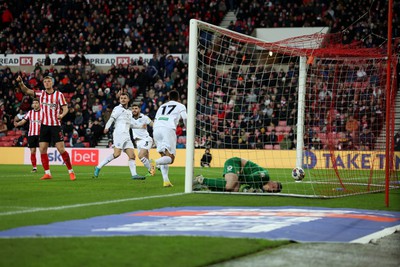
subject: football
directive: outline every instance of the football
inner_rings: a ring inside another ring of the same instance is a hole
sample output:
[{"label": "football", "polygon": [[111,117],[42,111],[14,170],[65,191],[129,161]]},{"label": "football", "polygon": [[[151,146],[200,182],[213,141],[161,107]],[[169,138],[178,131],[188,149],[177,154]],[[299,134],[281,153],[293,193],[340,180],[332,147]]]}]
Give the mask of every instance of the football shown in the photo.
[{"label": "football", "polygon": [[294,180],[299,181],[303,180],[305,177],[305,173],[303,169],[299,167],[297,167],[292,170],[292,176]]}]

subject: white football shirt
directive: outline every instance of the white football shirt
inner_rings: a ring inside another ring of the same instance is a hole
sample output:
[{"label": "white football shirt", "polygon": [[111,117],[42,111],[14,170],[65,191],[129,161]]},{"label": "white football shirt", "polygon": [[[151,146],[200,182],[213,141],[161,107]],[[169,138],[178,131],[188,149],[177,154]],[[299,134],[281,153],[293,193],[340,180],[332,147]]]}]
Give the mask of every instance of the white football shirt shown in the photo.
[{"label": "white football shirt", "polygon": [[139,139],[143,139],[143,140],[149,137],[149,132],[148,134],[147,128],[142,128],[143,125],[148,125],[151,123],[151,119],[148,116],[141,113],[140,113],[137,119],[133,117],[131,119],[131,123],[133,134],[134,139],[138,138]]},{"label": "white football shirt", "polygon": [[132,113],[130,109],[129,108],[127,109],[125,108],[120,104],[113,109],[111,116],[114,120],[114,135],[127,134],[129,135]]},{"label": "white football shirt", "polygon": [[162,104],[158,109],[155,118],[154,124],[154,128],[162,127],[176,130],[176,128],[178,124],[180,119],[186,120],[187,118],[186,107],[182,104],[178,102],[174,101],[169,101],[169,102]]}]

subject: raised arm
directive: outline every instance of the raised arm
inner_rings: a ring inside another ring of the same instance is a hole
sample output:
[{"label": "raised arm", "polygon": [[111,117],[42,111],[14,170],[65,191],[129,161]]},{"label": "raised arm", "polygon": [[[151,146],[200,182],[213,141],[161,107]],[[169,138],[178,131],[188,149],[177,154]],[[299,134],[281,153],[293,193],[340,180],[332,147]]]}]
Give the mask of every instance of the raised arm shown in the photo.
[{"label": "raised arm", "polygon": [[17,82],[22,92],[26,95],[33,97],[35,97],[35,92],[31,89],[27,88],[23,82],[21,77],[19,75],[16,79]]}]

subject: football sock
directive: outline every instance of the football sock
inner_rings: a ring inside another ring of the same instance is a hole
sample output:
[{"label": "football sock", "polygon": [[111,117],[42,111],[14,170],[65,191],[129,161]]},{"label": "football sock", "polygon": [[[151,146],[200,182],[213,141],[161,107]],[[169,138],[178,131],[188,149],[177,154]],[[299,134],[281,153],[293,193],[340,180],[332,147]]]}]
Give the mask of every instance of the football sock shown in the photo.
[{"label": "football sock", "polygon": [[37,163],[36,154],[31,154],[31,157],[30,157],[33,168],[36,169],[37,167]]},{"label": "football sock", "polygon": [[143,164],[148,170],[149,172],[151,169],[150,163],[149,161],[146,157],[143,157],[140,159]]},{"label": "football sock", "polygon": [[114,154],[109,154],[111,155],[107,156],[108,157],[104,159],[104,160],[96,167],[100,169],[104,166],[110,162],[115,159],[114,156]]},{"label": "football sock", "polygon": [[160,165],[160,169],[162,174],[163,180],[164,182],[168,182],[170,181],[168,175],[169,165]]},{"label": "football sock", "polygon": [[167,156],[163,156],[155,161],[156,163],[156,165],[166,165],[171,163],[172,161],[171,157]]},{"label": "football sock", "polygon": [[45,171],[49,171],[49,160],[48,155],[46,152],[45,154],[41,154],[41,157],[42,165],[44,169],[46,174],[50,174]]},{"label": "football sock", "polygon": [[225,179],[217,178],[204,178],[203,183],[203,185],[205,185],[209,187],[209,188],[213,188],[218,191],[225,191],[226,182]]},{"label": "football sock", "polygon": [[67,151],[63,151],[65,152],[61,154],[62,157],[66,165],[68,170],[71,170],[72,168],[72,166],[69,154]]},{"label": "football sock", "polygon": [[131,173],[132,176],[137,175],[136,169],[136,165],[135,160],[131,159],[130,160],[129,158],[128,163]]}]

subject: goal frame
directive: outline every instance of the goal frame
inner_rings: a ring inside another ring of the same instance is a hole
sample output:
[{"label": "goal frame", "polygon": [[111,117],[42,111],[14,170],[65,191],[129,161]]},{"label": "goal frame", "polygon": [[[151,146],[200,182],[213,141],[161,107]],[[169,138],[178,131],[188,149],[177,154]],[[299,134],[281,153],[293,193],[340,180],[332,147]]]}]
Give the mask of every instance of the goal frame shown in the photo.
[{"label": "goal frame", "polygon": [[[187,121],[186,154],[185,183],[185,193],[189,193],[193,192],[192,187],[192,180],[194,176],[195,156],[194,144],[195,142],[196,112],[196,101],[197,79],[197,41],[191,41],[189,44],[188,91],[187,106],[188,119]],[[306,57],[303,55],[299,57],[299,77],[298,86],[299,90],[298,95],[298,99],[299,107],[297,113],[297,121],[304,121],[304,112],[306,88],[307,70],[308,66]],[[304,145],[303,138],[297,138],[296,155],[296,166],[302,167],[303,163]],[[198,31],[198,24],[201,23],[207,25],[207,23],[192,19],[190,22],[190,40],[198,40],[199,36]],[[297,136],[304,136],[304,123],[297,123]],[[243,35],[241,34],[224,28],[223,31],[232,33],[234,35]],[[264,41],[251,36],[252,40]],[[208,24],[212,27],[219,27],[214,25]],[[300,197],[311,197],[309,196],[303,195]],[[391,94],[388,93],[387,97],[389,98]]]}]

